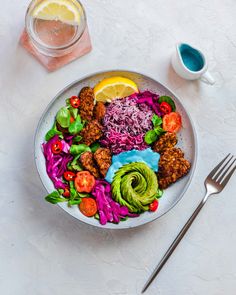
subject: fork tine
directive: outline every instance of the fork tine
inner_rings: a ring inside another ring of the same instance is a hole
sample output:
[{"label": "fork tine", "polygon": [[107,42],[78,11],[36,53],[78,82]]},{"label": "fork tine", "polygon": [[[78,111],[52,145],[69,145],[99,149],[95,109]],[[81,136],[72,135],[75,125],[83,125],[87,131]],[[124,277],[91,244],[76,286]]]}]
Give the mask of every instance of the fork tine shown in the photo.
[{"label": "fork tine", "polygon": [[[232,160],[234,156],[232,155],[229,159],[223,166],[221,169],[217,169],[220,170],[216,172],[218,173],[213,177],[212,178],[213,180],[218,181],[218,179],[221,174],[224,170],[225,168],[228,164]],[[228,170],[227,168],[226,171]],[[220,182],[220,179],[219,180]]]},{"label": "fork tine", "polygon": [[230,153],[215,167],[212,171],[211,171],[207,177],[208,177],[212,178],[224,162],[228,157],[229,157]]},{"label": "fork tine", "polygon": [[[222,185],[224,187],[228,182],[231,177],[236,169],[236,167],[235,165],[233,169],[231,169],[231,170],[226,176],[223,181],[221,181],[220,185]],[[227,172],[229,171],[228,169]]]},{"label": "fork tine", "polygon": [[221,176],[220,174],[220,177],[216,180],[215,178],[215,181],[219,183],[220,181],[221,183],[227,173],[229,172],[231,167],[232,167],[236,160],[235,158],[234,160],[229,166],[228,168],[227,166],[227,168]]}]

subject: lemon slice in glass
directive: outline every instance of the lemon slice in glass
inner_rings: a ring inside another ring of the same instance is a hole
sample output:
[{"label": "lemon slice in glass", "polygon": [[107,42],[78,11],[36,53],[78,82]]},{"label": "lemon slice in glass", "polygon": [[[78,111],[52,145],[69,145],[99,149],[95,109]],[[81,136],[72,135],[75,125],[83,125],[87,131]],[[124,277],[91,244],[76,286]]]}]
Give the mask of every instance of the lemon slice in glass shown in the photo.
[{"label": "lemon slice in glass", "polygon": [[95,100],[105,102],[109,102],[113,99],[118,98],[123,98],[135,93],[138,92],[138,88],[136,84],[131,80],[127,78],[121,77],[112,77],[103,80],[95,86],[94,90]]},{"label": "lemon slice in glass", "polygon": [[78,2],[76,3],[75,4],[73,0],[45,0],[40,3],[40,4],[36,6],[31,15],[35,18],[45,20],[58,20],[65,23],[73,25],[78,25],[80,22],[80,14],[81,6],[79,6]]}]

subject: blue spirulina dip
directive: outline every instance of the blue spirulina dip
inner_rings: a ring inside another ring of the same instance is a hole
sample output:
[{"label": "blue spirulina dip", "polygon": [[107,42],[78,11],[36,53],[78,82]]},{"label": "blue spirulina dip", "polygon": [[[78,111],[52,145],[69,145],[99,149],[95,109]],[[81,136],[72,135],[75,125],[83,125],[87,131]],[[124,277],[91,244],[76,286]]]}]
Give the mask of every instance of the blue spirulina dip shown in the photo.
[{"label": "blue spirulina dip", "polygon": [[204,66],[204,60],[200,52],[190,46],[186,44],[181,44],[179,48],[180,55],[185,66],[191,71],[192,71],[196,72],[201,70]]},{"label": "blue spirulina dip", "polygon": [[146,149],[141,151],[133,149],[134,150],[123,152],[121,153],[112,157],[112,164],[109,169],[105,178],[110,184],[112,181],[116,171],[124,165],[129,163],[138,162],[143,162],[147,164],[153,171],[157,172],[158,170],[158,163],[160,158],[160,154],[152,151],[150,147]]}]

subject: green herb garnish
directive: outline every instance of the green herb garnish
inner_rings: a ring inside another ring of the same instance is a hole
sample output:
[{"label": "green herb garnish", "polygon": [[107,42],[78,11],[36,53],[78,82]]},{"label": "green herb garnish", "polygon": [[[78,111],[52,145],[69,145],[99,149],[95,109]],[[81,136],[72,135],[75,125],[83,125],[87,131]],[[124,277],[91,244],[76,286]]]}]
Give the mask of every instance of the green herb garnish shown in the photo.
[{"label": "green herb garnish", "polygon": [[69,109],[71,115],[75,120],[77,118],[78,114],[78,108],[74,108],[71,106],[67,109]]},{"label": "green herb garnish", "polygon": [[68,206],[77,205],[81,203],[81,198],[76,190],[74,186],[74,182],[72,181],[69,182],[70,188],[70,197],[68,201]]},{"label": "green herb garnish", "polygon": [[73,143],[78,143],[82,140],[82,136],[78,135],[76,135],[73,139]]},{"label": "green herb garnish", "polygon": [[100,144],[97,142],[93,142],[95,143],[91,144],[90,148],[93,153],[94,153],[100,148]]},{"label": "green herb garnish", "polygon": [[164,192],[163,190],[159,189],[158,190],[156,196],[157,199],[161,198]]},{"label": "green herb garnish", "polygon": [[70,124],[70,118],[71,116],[69,111],[67,107],[63,107],[57,112],[56,119],[60,126],[64,128],[68,128]]},{"label": "green herb garnish", "polygon": [[100,220],[100,217],[98,213],[97,212],[94,216],[95,219]]},{"label": "green herb garnish", "polygon": [[53,126],[53,127],[47,132],[45,136],[45,140],[48,141],[56,135],[59,135],[60,138],[63,138],[63,136],[62,132],[57,129],[56,124],[55,122]]},{"label": "green herb garnish", "polygon": [[55,191],[45,197],[45,200],[53,204],[56,204],[60,202],[64,202],[68,200],[67,199],[62,197],[61,196],[59,192],[57,191]]},{"label": "green herb garnish", "polygon": [[84,125],[81,121],[81,119],[80,115],[78,115],[75,120],[76,121],[72,122],[69,126],[69,129],[68,129],[70,133],[70,134],[74,135],[78,133],[83,129]]},{"label": "green herb garnish", "polygon": [[148,131],[147,131],[144,138],[145,142],[149,145],[156,141],[158,137],[155,131],[156,130],[150,130]]},{"label": "green herb garnish", "polygon": [[152,118],[152,122],[154,127],[160,126],[162,123],[162,118],[158,116],[155,114],[154,114]]},{"label": "green herb garnish", "polygon": [[91,151],[90,147],[85,144],[80,144],[78,145],[71,145],[70,150],[70,152],[73,156],[80,155],[84,152],[87,151]]},{"label": "green herb garnish", "polygon": [[78,161],[81,155],[80,153],[79,155],[75,156],[72,162],[71,161],[71,166],[72,170],[78,171],[78,172],[83,170],[82,166],[80,165]]},{"label": "green herb garnish", "polygon": [[162,118],[154,114],[152,118],[152,122],[154,127],[154,129],[147,131],[144,138],[145,142],[149,145],[150,145],[156,141],[160,136],[166,132],[161,126],[162,124]]}]

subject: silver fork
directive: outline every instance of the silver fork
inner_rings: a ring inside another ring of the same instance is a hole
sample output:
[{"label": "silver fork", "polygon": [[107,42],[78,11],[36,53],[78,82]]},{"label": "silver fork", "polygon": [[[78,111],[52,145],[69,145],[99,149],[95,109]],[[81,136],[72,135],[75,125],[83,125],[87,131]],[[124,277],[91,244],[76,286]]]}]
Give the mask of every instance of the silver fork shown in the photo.
[{"label": "silver fork", "polygon": [[236,168],[235,163],[236,159],[233,155],[229,154],[210,172],[210,173],[206,178],[204,183],[206,190],[205,196],[200,203],[186,223],[161,260],[155,269],[145,285],[142,291],[144,293],[157,275],[160,271],[179,243],[182,239],[200,211],[205,204],[208,199],[210,195],[220,193],[226,185],[233,174]]}]

